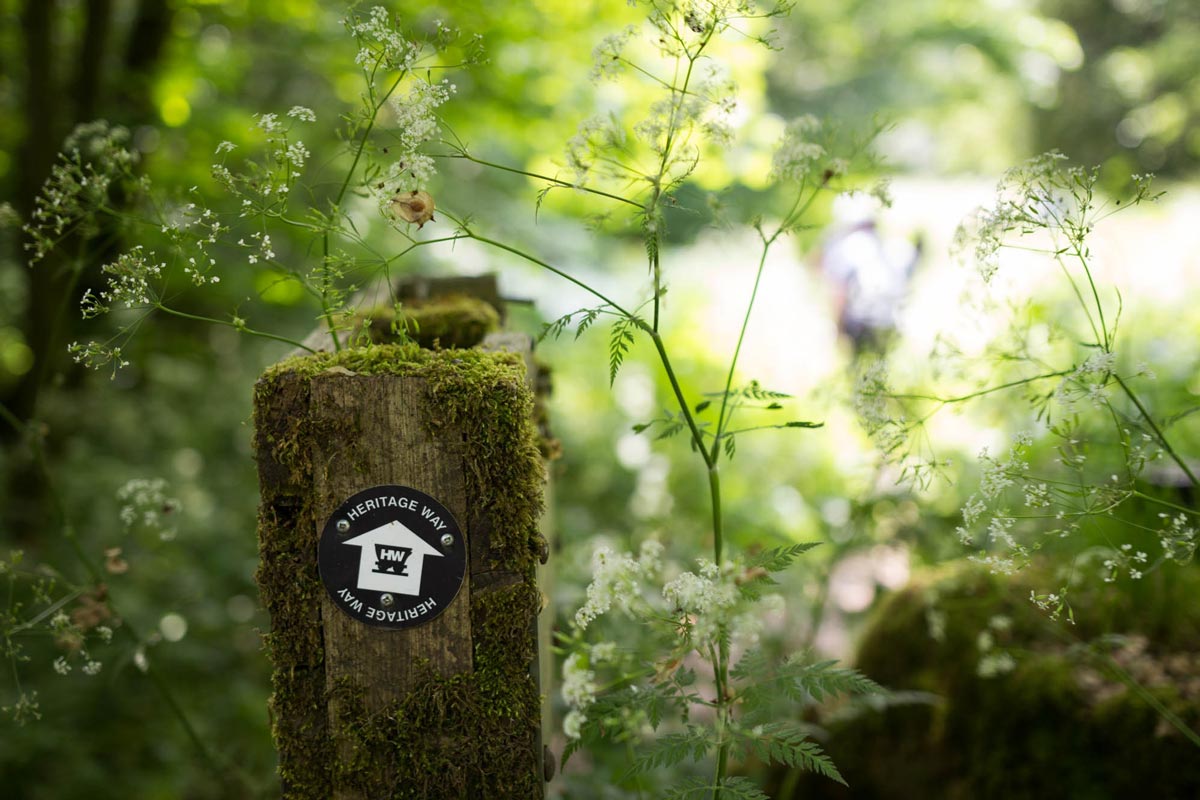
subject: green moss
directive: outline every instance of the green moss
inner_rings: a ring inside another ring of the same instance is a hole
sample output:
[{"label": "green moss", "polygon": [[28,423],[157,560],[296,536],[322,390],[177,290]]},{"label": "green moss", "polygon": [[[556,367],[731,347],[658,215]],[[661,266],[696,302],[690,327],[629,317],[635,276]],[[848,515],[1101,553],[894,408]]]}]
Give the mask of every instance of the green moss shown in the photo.
[{"label": "green moss", "polygon": [[487,334],[500,329],[500,315],[492,305],[483,300],[466,295],[448,295],[429,300],[408,300],[397,310],[392,307],[381,306],[355,314],[351,320],[351,341],[360,336],[375,344],[392,344],[410,340],[425,348],[468,348],[479,344]]},{"label": "green moss", "polygon": [[[540,702],[530,670],[534,658],[533,625],[541,603],[533,568],[542,545],[539,529],[544,472],[523,361],[520,355],[472,350],[428,350],[411,343],[374,345],[289,359],[267,370],[256,386],[256,446],[264,488],[259,528],[261,558],[257,579],[273,625],[266,642],[275,667],[272,712],[286,798],[328,798],[335,782],[359,787],[370,798],[535,798],[542,792],[533,751],[540,720]],[[320,621],[317,612],[322,591],[316,568],[316,523],[308,499],[312,494],[312,458],[306,443],[316,436],[353,436],[354,430],[317,431],[308,412],[310,381],[328,371],[366,375],[398,375],[424,378],[429,398],[424,424],[435,436],[452,434],[463,439],[466,486],[475,514],[467,523],[474,553],[477,531],[487,530],[487,569],[496,571],[487,587],[472,585],[471,614],[474,648],[474,672],[445,679],[430,672],[405,698],[380,714],[366,714],[357,688],[344,682],[326,694]],[[351,755],[339,763],[335,741],[352,742]],[[330,700],[338,702],[340,717],[331,727],[325,711]]]},{"label": "green moss", "polygon": [[[1072,592],[1078,625],[1051,623],[1027,601],[1031,586],[1053,585],[1047,576],[1033,572],[1017,579],[993,576],[978,568],[959,568],[928,573],[882,603],[870,620],[859,647],[856,666],[889,688],[933,693],[937,703],[891,707],[832,725],[828,750],[854,790],[850,791],[805,778],[794,796],[807,798],[882,797],[998,798],[1019,797],[1099,798],[1192,796],[1200,781],[1200,765],[1195,746],[1171,727],[1144,701],[1085,657],[1079,643],[1112,632],[1130,637],[1114,657],[1151,689],[1157,699],[1195,728],[1200,721],[1200,695],[1193,678],[1200,664],[1199,609],[1193,599],[1200,591],[1200,576],[1195,569],[1159,570],[1135,587],[1140,603],[1106,586]],[[980,633],[1016,659],[1012,671],[989,677],[980,674]]]},{"label": "green moss", "polygon": [[376,715],[365,714],[360,688],[344,681],[333,690],[341,712],[336,737],[351,744],[352,758],[336,766],[339,784],[356,788],[364,797],[454,800],[465,797],[532,798],[540,796],[541,780],[530,757],[539,722],[537,693],[528,669],[534,654],[528,626],[541,601],[535,587],[522,583],[472,595],[472,628],[476,648],[474,673],[445,678],[429,672],[406,698]]}]

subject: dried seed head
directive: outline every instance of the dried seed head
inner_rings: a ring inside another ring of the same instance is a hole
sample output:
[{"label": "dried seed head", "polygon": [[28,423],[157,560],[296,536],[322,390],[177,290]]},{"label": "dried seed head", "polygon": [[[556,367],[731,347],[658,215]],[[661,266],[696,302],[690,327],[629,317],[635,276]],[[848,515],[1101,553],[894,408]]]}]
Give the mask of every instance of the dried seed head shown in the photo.
[{"label": "dried seed head", "polygon": [[411,223],[416,223],[419,230],[426,222],[434,221],[435,204],[431,195],[423,191],[415,190],[399,194],[392,198],[390,205],[392,212],[405,221]]}]

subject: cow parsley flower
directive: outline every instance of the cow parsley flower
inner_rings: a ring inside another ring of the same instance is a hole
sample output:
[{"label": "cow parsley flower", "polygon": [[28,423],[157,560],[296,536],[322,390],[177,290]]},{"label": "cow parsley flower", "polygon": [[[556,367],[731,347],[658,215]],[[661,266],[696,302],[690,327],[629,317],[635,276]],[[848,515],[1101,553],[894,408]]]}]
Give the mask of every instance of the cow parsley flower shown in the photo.
[{"label": "cow parsley flower", "polygon": [[291,108],[287,113],[288,117],[296,119],[302,122],[316,122],[316,117],[315,112],[308,107],[296,105]]}]

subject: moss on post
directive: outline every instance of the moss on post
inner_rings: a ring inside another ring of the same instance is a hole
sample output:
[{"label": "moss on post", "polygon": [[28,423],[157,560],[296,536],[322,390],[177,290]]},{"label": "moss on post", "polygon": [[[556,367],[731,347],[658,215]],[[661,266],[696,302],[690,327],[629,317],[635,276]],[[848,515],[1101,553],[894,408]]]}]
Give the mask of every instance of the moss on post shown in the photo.
[{"label": "moss on post", "polygon": [[[285,798],[541,798],[541,753],[536,752],[541,703],[530,669],[535,659],[534,622],[542,604],[534,569],[544,544],[538,529],[544,469],[522,354],[476,350],[424,350],[413,344],[373,344],[365,347],[289,359],[267,370],[255,387],[255,446],[262,488],[259,530],[261,561],[256,578],[273,624],[266,643],[275,668],[271,707]],[[365,630],[352,633],[407,663],[385,667],[380,674],[401,676],[384,687],[341,671],[338,639],[329,626],[358,624],[335,618],[318,576],[316,548],[325,515],[346,497],[333,495],[354,484],[361,488],[398,481],[392,462],[371,450],[382,429],[415,431],[439,464],[428,475],[448,475],[453,488],[430,487],[458,516],[470,548],[469,582],[460,593],[469,637],[464,664],[413,638],[419,655],[404,655],[409,631]]]}]

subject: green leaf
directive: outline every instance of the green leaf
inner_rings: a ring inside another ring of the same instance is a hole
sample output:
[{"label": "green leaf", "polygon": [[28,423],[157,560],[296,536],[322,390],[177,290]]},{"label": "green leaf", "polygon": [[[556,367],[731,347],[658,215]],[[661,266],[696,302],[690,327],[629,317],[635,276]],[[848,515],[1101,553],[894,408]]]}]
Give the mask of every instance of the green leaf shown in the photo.
[{"label": "green leaf", "polygon": [[715,790],[719,789],[722,800],[771,800],[750,779],[741,776],[724,778],[715,784],[706,779],[693,778],[668,790],[663,800],[707,800],[714,796]]},{"label": "green leaf", "polygon": [[755,400],[776,400],[790,398],[789,394],[766,389],[761,386],[758,381],[752,381],[747,386],[740,389],[738,393],[747,398]]},{"label": "green leaf", "polygon": [[634,321],[630,318],[622,318],[614,324],[611,332],[609,349],[610,387],[615,383],[615,378],[634,339],[634,334],[631,328]]},{"label": "green leaf", "polygon": [[881,686],[858,671],[850,668],[838,667],[836,660],[829,660],[808,664],[801,664],[802,657],[794,656],[789,661],[786,671],[792,679],[785,682],[784,689],[793,699],[805,700],[805,694],[818,703],[826,698],[843,694],[869,694],[880,693],[884,691]]},{"label": "green leaf", "polygon": [[627,773],[627,776],[642,774],[663,767],[670,767],[686,760],[700,762],[707,756],[708,752],[716,747],[717,741],[715,732],[706,726],[689,725],[684,732],[661,736],[642,749]]},{"label": "green leaf", "polygon": [[575,334],[576,341],[595,321],[601,312],[602,308],[596,308],[585,311],[578,325]]},{"label": "green leaf", "polygon": [[810,740],[806,731],[791,722],[783,721],[763,725],[749,730],[744,729],[734,732],[740,739],[737,743],[741,752],[749,751],[763,761],[815,772],[846,786],[845,781],[833,762],[816,743]]},{"label": "green leaf", "polygon": [[793,428],[808,428],[812,429],[824,427],[824,422],[798,421],[790,421],[785,423],[784,427]]},{"label": "green leaf", "polygon": [[805,542],[763,551],[748,558],[746,562],[747,570],[756,567],[761,567],[770,572],[780,572],[790,567],[793,562],[806,552],[820,545],[820,542]]},{"label": "green leaf", "polygon": [[694,409],[694,413],[698,414],[702,412],[711,406],[711,400],[704,400],[697,404]]}]

